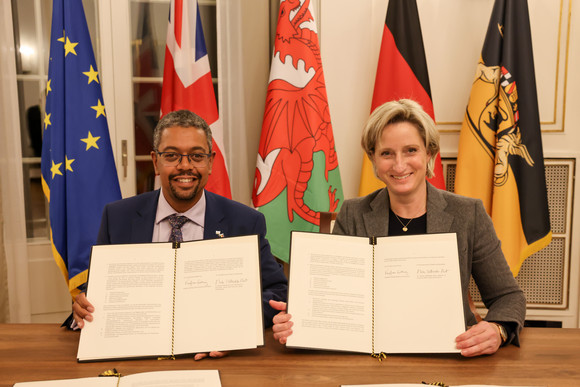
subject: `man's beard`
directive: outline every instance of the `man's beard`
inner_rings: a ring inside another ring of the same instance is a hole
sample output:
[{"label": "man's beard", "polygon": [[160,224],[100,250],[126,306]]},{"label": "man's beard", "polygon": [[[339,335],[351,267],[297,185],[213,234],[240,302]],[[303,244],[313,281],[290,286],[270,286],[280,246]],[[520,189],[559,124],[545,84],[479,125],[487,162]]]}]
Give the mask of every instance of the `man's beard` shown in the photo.
[{"label": "man's beard", "polygon": [[[169,176],[169,187],[172,193],[173,197],[181,201],[189,201],[196,197],[200,191],[201,183],[201,176],[199,173],[195,173],[191,172],[192,173],[182,173],[177,175]],[[180,177],[188,176],[192,176],[196,178],[197,183],[191,191],[186,191],[178,190],[173,184],[173,179],[177,176],[182,176]]]}]

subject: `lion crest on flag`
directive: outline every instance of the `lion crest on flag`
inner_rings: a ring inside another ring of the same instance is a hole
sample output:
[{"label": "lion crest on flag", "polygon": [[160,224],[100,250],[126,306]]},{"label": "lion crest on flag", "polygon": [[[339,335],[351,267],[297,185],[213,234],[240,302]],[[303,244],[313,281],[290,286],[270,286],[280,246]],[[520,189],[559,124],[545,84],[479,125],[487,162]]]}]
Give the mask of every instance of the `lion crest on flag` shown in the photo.
[{"label": "lion crest on flag", "polygon": [[521,138],[521,133],[519,125],[518,96],[516,84],[508,70],[502,66],[486,66],[481,60],[478,65],[477,74],[473,88],[479,91],[475,97],[485,99],[485,108],[481,111],[470,111],[469,106],[481,106],[473,104],[468,104],[467,116],[470,129],[490,157],[495,159],[494,182],[495,187],[504,185],[509,177],[509,155],[518,156],[524,159],[528,165],[533,166],[534,162]]},{"label": "lion crest on flag", "polygon": [[[312,175],[315,162],[313,156],[317,152],[323,152],[325,161],[324,174],[328,183],[328,173],[339,166],[335,149],[315,22],[309,9],[310,0],[286,0],[281,2],[273,57],[269,82],[253,192],[254,206],[260,207],[272,201],[285,189],[287,190],[287,212],[289,221],[293,222],[294,214],[315,225],[320,225],[320,214],[305,203],[305,193],[309,188],[309,181]],[[328,211],[336,211],[339,202],[334,187],[330,186],[327,193],[329,202]]]}]

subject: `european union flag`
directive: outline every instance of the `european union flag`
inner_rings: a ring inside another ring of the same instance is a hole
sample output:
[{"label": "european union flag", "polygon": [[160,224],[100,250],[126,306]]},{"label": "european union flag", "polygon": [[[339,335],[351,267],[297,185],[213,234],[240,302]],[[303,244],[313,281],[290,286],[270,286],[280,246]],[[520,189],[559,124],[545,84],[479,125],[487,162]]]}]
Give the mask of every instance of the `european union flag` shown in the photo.
[{"label": "european union flag", "polygon": [[111,146],[105,108],[94,54],[81,0],[53,0],[53,8],[50,53],[43,135],[42,159],[41,164],[43,189],[49,203],[52,248],[54,257],[64,275],[73,298],[78,294],[77,287],[86,282],[91,247],[96,241],[103,207],[107,203],[121,198],[120,189]]}]

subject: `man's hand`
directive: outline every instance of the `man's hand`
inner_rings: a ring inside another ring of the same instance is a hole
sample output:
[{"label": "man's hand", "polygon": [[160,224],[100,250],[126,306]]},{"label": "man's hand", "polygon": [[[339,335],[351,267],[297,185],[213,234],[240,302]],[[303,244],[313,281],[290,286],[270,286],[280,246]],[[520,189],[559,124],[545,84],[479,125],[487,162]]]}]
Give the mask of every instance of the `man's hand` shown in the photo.
[{"label": "man's hand", "polygon": [[209,356],[209,357],[214,358],[221,358],[227,356],[229,353],[229,351],[211,351],[213,352],[205,353],[199,353],[195,354],[194,359],[196,361],[200,360]]},{"label": "man's hand", "polygon": [[94,308],[91,303],[87,299],[84,292],[76,296],[75,300],[72,307],[73,311],[73,317],[78,327],[78,328],[82,329],[84,326],[84,320],[91,322],[93,319],[92,313],[94,312]]},{"label": "man's hand", "polygon": [[486,321],[482,321],[471,327],[465,332],[460,335],[456,338],[456,348],[461,350],[461,355],[468,357],[483,355],[490,355],[496,352],[499,348],[502,342],[498,329],[492,324]]},{"label": "man's hand", "polygon": [[280,311],[273,319],[273,325],[272,329],[274,338],[282,344],[286,343],[287,339],[292,333],[291,327],[293,326],[293,322],[291,320],[291,315],[286,313],[287,308],[287,304],[285,302],[270,300],[269,303],[272,308]]}]

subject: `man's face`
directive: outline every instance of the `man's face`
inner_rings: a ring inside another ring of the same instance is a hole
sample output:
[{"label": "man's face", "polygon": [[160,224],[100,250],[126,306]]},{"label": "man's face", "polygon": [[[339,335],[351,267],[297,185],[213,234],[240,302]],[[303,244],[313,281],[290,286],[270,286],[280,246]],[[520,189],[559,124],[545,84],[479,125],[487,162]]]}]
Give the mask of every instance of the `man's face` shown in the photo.
[{"label": "man's face", "polygon": [[[204,165],[194,166],[185,155],[177,165],[169,165],[157,152],[153,151],[151,153],[156,175],[159,175],[163,194],[168,203],[178,212],[184,212],[191,208],[200,198],[211,173],[214,155],[212,154]],[[163,129],[158,148],[158,152],[174,152],[180,154],[209,153],[207,138],[203,130],[191,127],[187,128],[176,126]]]}]

